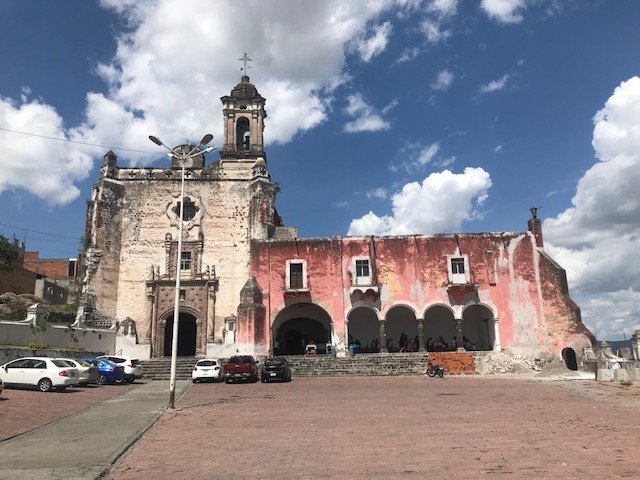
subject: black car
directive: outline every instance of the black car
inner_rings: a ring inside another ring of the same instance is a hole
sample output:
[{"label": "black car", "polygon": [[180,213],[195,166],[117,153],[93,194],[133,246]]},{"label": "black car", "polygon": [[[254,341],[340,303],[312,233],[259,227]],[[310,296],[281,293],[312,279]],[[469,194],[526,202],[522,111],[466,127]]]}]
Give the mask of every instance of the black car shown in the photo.
[{"label": "black car", "polygon": [[285,381],[291,381],[291,370],[289,364],[285,358],[279,357],[275,357],[273,358],[269,358],[264,361],[261,371],[261,381],[264,383],[277,379]]}]

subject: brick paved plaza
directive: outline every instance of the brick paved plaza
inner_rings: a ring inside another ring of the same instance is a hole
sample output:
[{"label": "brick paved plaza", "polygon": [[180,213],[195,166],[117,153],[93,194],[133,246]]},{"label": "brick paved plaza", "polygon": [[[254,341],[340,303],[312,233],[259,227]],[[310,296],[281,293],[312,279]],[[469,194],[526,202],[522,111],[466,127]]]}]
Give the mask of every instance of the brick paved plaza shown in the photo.
[{"label": "brick paved plaza", "polygon": [[102,386],[90,385],[84,388],[78,387],[70,388],[62,392],[53,392],[45,393],[32,389],[21,389],[5,388],[0,395],[0,441],[25,433],[38,428],[67,416],[72,415],[101,402],[135,388],[140,382],[133,384],[106,385]]},{"label": "brick paved plaza", "polygon": [[194,384],[178,403],[178,409],[167,413],[115,467],[109,478],[123,480],[158,478],[168,479],[458,479],[481,478],[538,479],[599,479],[640,478],[640,424],[637,417],[640,404],[640,388],[586,381],[546,381],[509,377],[450,377],[435,379],[416,377],[297,378],[289,384]]}]

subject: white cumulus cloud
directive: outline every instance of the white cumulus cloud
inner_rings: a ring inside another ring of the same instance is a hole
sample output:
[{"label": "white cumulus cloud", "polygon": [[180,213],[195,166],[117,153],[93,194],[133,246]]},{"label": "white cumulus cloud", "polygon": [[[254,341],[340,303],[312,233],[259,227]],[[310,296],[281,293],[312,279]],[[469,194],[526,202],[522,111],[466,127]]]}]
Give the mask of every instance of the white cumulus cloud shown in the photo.
[{"label": "white cumulus cloud", "polygon": [[[547,250],[566,268],[570,285],[592,302],[598,298],[637,298],[640,287],[640,263],[637,258],[640,247],[640,196],[637,189],[640,184],[640,77],[633,77],[617,87],[602,109],[594,117],[593,145],[597,161],[581,178],[572,201],[572,206],[553,218],[545,219],[544,232]],[[639,320],[628,317],[627,326]],[[595,333],[603,334],[604,330]]]},{"label": "white cumulus cloud", "polygon": [[369,62],[374,57],[383,52],[388,44],[389,38],[392,32],[392,24],[388,21],[373,28],[372,34],[368,37],[364,36],[356,40],[355,48],[357,49],[361,59],[365,62]]},{"label": "white cumulus cloud", "polygon": [[481,5],[482,10],[491,18],[501,23],[508,24],[515,24],[523,21],[522,11],[526,8],[526,0],[482,0]]},{"label": "white cumulus cloud", "polygon": [[[0,158],[0,193],[8,189],[17,188],[25,190],[52,205],[64,205],[76,199],[81,191],[73,183],[84,179],[89,175],[92,166],[91,153],[96,154],[95,149],[67,143],[71,138],[64,129],[63,120],[53,107],[35,101],[31,101],[26,97],[29,92],[26,88],[19,103],[7,98],[0,98],[0,143],[2,147],[2,154]],[[20,134],[15,132],[37,132],[38,136]],[[62,141],[53,141],[49,139],[59,139]]]},{"label": "white cumulus cloud", "polygon": [[348,235],[390,235],[439,233],[459,230],[462,223],[482,216],[480,208],[487,197],[491,183],[490,174],[481,168],[468,167],[461,173],[457,174],[447,170],[430,174],[421,182],[412,182],[407,184],[398,192],[391,197],[392,215],[378,215],[371,211],[362,217],[351,220]]},{"label": "white cumulus cloud", "polygon": [[360,93],[356,93],[347,97],[348,104],[344,109],[345,113],[355,119],[348,122],[344,125],[344,131],[348,133],[369,132],[384,130],[390,129],[390,123],[383,119],[379,113],[370,105],[365,101]]}]

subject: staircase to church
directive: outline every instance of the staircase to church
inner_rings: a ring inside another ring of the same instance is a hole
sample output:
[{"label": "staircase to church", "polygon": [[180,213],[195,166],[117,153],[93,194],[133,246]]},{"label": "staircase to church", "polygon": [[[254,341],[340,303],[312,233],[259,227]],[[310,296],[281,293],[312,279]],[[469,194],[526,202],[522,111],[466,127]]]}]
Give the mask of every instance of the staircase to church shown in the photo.
[{"label": "staircase to church", "polygon": [[[286,356],[291,366],[293,376],[303,377],[324,376],[379,376],[402,375],[419,375],[424,373],[425,369],[427,354],[422,352],[414,353],[370,354],[359,354],[352,357],[335,358],[327,355],[309,356]],[[443,365],[447,374],[476,374],[475,365],[475,357],[484,352],[467,352],[463,353],[451,352],[429,352],[429,357],[435,363]],[[144,379],[165,380],[170,380],[170,357],[165,358],[144,360]],[[191,379],[191,370],[197,359],[193,357],[178,357],[176,365],[176,379]],[[224,363],[225,359],[219,359]]]}]

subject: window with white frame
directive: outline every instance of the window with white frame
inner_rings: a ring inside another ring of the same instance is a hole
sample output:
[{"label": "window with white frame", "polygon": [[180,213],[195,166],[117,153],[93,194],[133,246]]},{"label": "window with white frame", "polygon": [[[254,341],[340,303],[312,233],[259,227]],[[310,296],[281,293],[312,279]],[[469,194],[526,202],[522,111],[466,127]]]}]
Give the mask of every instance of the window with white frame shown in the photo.
[{"label": "window with white frame", "polygon": [[354,259],[354,272],[355,270],[354,283],[356,285],[372,285],[372,273],[371,269],[370,260],[368,257],[359,257]]},{"label": "window with white frame", "polygon": [[448,256],[448,268],[449,282],[452,284],[464,284],[468,283],[468,257],[465,255],[459,255],[457,256]]},{"label": "window with white frame", "polygon": [[286,265],[286,289],[295,290],[302,290],[307,288],[306,267],[306,260],[287,260]]}]

